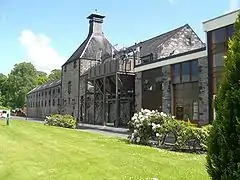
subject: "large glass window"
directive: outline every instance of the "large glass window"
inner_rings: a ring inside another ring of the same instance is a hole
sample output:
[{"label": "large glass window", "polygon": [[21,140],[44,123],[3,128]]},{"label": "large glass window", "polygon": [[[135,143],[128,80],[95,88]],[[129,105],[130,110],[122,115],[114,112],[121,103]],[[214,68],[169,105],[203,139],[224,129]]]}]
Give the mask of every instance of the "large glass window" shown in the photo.
[{"label": "large glass window", "polygon": [[228,42],[229,38],[232,38],[234,34],[234,24],[218,29],[208,33],[211,35],[210,48],[211,52],[210,56],[213,66],[212,78],[213,82],[213,92],[216,93],[222,80],[224,63],[224,55],[226,54],[228,47]]},{"label": "large glass window", "polygon": [[173,66],[173,82],[174,84],[179,83],[180,83],[180,64],[176,64],[174,65]]},{"label": "large glass window", "polygon": [[224,51],[223,53],[213,54],[213,67],[223,67],[224,65],[224,61],[223,56],[225,55]]},{"label": "large glass window", "polygon": [[198,65],[198,60],[195,60],[191,61],[191,81],[198,81],[198,76],[199,72]]},{"label": "large glass window", "polygon": [[190,62],[186,62],[182,63],[182,82],[189,82],[190,80]]},{"label": "large glass window", "polygon": [[198,60],[191,60],[193,61],[182,62],[184,63],[174,64],[172,67],[172,78],[173,84],[183,83],[188,82],[198,81]]},{"label": "large glass window", "polygon": [[227,32],[228,40],[230,37],[231,39],[234,34],[235,29],[234,31],[234,25],[231,25],[227,27]]},{"label": "large glass window", "polygon": [[213,32],[213,42],[214,44],[217,43],[225,42],[226,40],[226,28],[225,27],[223,28],[218,29],[214,31]]}]

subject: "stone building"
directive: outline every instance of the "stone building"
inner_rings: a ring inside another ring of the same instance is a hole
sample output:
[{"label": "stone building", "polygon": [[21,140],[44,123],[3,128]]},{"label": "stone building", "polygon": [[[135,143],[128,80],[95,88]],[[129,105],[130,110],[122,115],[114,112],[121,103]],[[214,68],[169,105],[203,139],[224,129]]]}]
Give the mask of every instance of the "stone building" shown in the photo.
[{"label": "stone building", "polygon": [[[89,32],[86,39],[62,66],[62,73],[61,80],[38,87],[29,92],[27,96],[28,108],[28,116],[44,118],[46,115],[58,112],[64,114],[70,114],[77,118],[80,122],[95,124],[114,126],[126,126],[127,122],[135,112],[137,112],[142,108],[154,109],[175,115],[179,119],[189,119],[201,125],[206,124],[213,119],[214,113],[213,102],[215,90],[220,77],[223,65],[221,59],[226,50],[225,45],[228,37],[231,37],[233,33],[232,25],[235,21],[238,11],[204,22],[204,29],[207,35],[207,44],[203,43],[191,27],[187,24],[153,38],[137,43],[130,47],[120,50],[116,50],[106,38],[103,32],[103,22],[104,16],[94,13],[89,16]],[[57,88],[58,93],[53,96],[53,90]],[[53,101],[57,101],[57,106]],[[47,93],[51,90],[51,94]]]},{"label": "stone building", "polygon": [[30,91],[27,96],[27,116],[29,117],[40,118],[44,118],[48,115],[54,114],[56,113],[60,113],[61,107],[61,80],[56,80],[58,81],[50,82],[48,83],[37,87]]}]

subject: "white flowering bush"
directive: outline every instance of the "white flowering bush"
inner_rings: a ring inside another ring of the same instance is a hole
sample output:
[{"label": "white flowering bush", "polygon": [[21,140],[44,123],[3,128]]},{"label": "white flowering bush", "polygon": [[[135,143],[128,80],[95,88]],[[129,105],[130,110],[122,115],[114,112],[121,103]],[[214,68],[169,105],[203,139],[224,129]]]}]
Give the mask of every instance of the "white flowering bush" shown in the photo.
[{"label": "white flowering bush", "polygon": [[129,138],[130,143],[137,144],[148,145],[151,140],[157,140],[159,147],[165,143],[167,137],[171,136],[175,140],[172,143],[174,149],[192,148],[194,151],[198,145],[201,149],[206,150],[206,144],[207,138],[211,128],[211,126],[207,126],[202,128],[200,128],[193,124],[184,121],[176,120],[175,117],[165,113],[156,111],[151,111],[146,109],[142,109],[139,113],[135,113],[134,115],[128,124],[131,134]]},{"label": "white flowering bush", "polygon": [[70,115],[62,115],[58,114],[54,114],[50,116],[47,116],[44,123],[46,125],[53,126],[57,126],[66,128],[70,128],[74,129],[76,126],[76,119]]},{"label": "white flowering bush", "polygon": [[163,113],[158,112],[153,110],[151,111],[147,109],[142,109],[139,113],[135,113],[134,115],[128,124],[131,134],[129,138],[130,142],[133,143],[146,145],[149,144],[149,140],[156,136],[155,135],[154,129],[161,126],[164,122],[167,117],[167,115]]}]

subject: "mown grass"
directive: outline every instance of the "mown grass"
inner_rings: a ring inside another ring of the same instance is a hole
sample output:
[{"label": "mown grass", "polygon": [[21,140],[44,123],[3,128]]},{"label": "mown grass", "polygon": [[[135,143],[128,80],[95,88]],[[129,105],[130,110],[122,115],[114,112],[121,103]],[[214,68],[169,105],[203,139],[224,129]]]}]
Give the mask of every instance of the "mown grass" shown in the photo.
[{"label": "mown grass", "polygon": [[160,180],[194,180],[209,179],[205,169],[205,156],[193,154],[179,153],[155,149],[148,147],[138,146],[127,144],[121,139],[106,136],[95,133],[91,133],[54,127],[45,126],[39,123],[15,120],[11,122],[10,126],[6,126],[4,121],[0,121],[0,180],[13,180],[17,179],[22,180],[49,180],[69,180],[116,179],[131,179],[142,180],[157,178]]}]

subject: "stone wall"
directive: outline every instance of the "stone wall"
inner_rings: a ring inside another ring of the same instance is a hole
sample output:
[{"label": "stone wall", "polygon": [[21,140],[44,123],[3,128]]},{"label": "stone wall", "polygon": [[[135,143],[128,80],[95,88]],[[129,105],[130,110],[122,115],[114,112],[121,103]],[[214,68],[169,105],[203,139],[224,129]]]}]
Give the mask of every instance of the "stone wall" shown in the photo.
[{"label": "stone wall", "polygon": [[44,89],[28,94],[27,97],[28,106],[27,111],[27,115],[28,117],[39,118],[43,119],[44,118],[48,115],[59,113],[60,109],[61,97],[61,85],[60,85]]},{"label": "stone wall", "polygon": [[208,80],[208,61],[207,57],[203,57],[198,60],[199,66],[199,122],[201,125],[206,124],[210,121],[208,121],[209,116],[209,112],[208,95],[208,87],[209,89]]},{"label": "stone wall", "polygon": [[137,72],[135,75],[135,111],[138,112],[141,110],[142,106],[142,72]]},{"label": "stone wall", "polygon": [[[78,116],[78,96],[79,70],[79,60],[74,61],[67,64],[62,67],[62,103],[63,109],[62,113],[64,114],[68,114],[72,115],[77,118]],[[71,83],[71,92],[68,92],[68,84]],[[65,70],[66,67],[66,72]]]},{"label": "stone wall", "polygon": [[187,26],[170,38],[165,42],[161,45],[157,51],[157,56],[158,60],[160,58],[168,57],[168,56],[186,52],[204,47],[205,47],[205,45],[199,38],[191,28],[190,26]]},{"label": "stone wall", "polygon": [[162,69],[162,75],[163,73],[162,80],[162,111],[165,113],[171,113],[171,106],[172,102],[171,93],[171,66],[169,65],[165,66],[163,66]]}]

